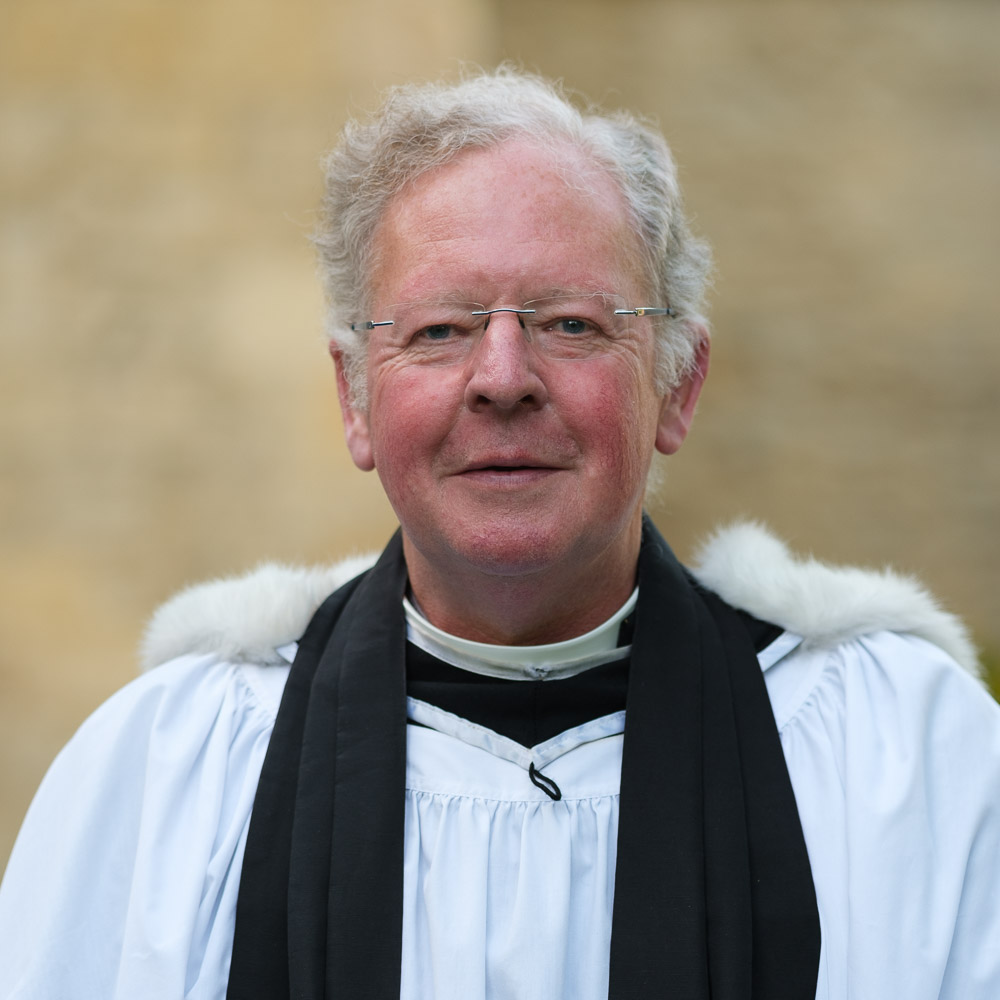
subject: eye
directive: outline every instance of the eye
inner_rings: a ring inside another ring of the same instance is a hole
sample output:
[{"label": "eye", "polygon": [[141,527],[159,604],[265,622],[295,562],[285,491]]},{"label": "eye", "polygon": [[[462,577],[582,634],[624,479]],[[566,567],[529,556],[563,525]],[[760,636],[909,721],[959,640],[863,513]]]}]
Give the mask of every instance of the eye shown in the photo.
[{"label": "eye", "polygon": [[534,309],[534,313],[530,321],[532,327],[540,333],[564,340],[598,339],[607,327],[607,303],[604,295],[557,296],[529,301],[525,307]]},{"label": "eye", "polygon": [[550,326],[560,333],[577,336],[589,333],[593,331],[593,327],[591,323],[583,319],[572,317],[565,317],[557,319]]},{"label": "eye", "polygon": [[447,340],[457,333],[456,329],[453,325],[441,323],[427,326],[418,332],[418,336],[434,342],[439,342]]}]

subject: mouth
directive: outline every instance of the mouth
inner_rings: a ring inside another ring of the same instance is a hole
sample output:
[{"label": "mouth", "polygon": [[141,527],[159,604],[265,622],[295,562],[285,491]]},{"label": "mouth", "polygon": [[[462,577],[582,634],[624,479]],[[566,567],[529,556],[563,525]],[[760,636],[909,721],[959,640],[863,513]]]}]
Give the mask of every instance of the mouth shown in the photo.
[{"label": "mouth", "polygon": [[532,463],[486,463],[479,465],[469,466],[465,471],[469,472],[484,471],[507,472],[532,469],[532,470],[552,468],[549,466]]},{"label": "mouth", "polygon": [[487,456],[482,459],[470,462],[462,471],[467,472],[489,471],[501,473],[506,472],[529,470],[553,470],[557,467],[543,459],[521,454],[510,456]]},{"label": "mouth", "polygon": [[460,476],[464,479],[494,485],[521,485],[536,482],[559,471],[559,467],[547,464],[543,462],[525,458],[507,459],[491,459],[471,463],[461,471]]}]

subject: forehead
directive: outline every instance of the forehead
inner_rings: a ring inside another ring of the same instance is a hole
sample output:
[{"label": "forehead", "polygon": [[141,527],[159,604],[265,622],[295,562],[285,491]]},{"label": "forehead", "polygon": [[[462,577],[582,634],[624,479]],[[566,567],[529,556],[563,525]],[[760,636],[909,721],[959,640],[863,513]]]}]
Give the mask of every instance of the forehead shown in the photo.
[{"label": "forehead", "polygon": [[459,294],[480,302],[488,297],[537,295],[552,291],[587,289],[629,294],[638,277],[638,249],[622,195],[615,181],[586,155],[568,144],[540,145],[527,140],[511,140],[493,148],[466,151],[448,163],[420,176],[389,203],[375,238],[374,298],[383,304],[440,294]]}]

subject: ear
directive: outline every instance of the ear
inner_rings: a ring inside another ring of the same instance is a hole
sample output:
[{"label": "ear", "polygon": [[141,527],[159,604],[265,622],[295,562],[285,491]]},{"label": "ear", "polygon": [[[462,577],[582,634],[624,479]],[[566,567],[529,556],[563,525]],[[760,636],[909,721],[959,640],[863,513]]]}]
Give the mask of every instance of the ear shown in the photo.
[{"label": "ear", "polygon": [[347,381],[342,351],[331,343],[330,353],[335,365],[339,400],[347,446],[356,466],[363,471],[372,471],[375,466],[371,442],[370,428],[367,414],[356,406],[353,400],[353,394]]},{"label": "ear", "polygon": [[685,439],[692,423],[697,402],[708,371],[710,349],[708,329],[703,325],[697,324],[698,337],[693,371],[675,388],[669,391],[663,398],[657,429],[656,447],[659,452],[670,455],[678,451]]}]

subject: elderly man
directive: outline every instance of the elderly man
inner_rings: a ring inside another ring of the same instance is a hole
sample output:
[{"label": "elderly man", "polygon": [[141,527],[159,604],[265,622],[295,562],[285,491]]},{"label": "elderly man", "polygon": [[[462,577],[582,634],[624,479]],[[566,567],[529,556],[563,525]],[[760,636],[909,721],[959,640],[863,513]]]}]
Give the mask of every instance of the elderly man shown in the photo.
[{"label": "elderly man", "polygon": [[181,594],[157,613],[146,644],[152,670],[94,714],[53,767],[26,821],[0,899],[3,996],[74,998],[567,998],[997,998],[1000,994],[1000,710],[958,661],[975,662],[961,627],[907,580],[798,562],[759,528],[718,535],[694,576],[678,564],[641,506],[653,451],[672,455],[685,439],[708,364],[708,332],[699,311],[708,253],[689,233],[664,140],[629,116],[582,116],[544,81],[503,70],[449,86],[398,88],[370,121],[351,124],[327,162],[326,218],[318,239],[331,305],[330,335],[349,450],[358,467],[377,471],[402,527],[377,561],[308,573],[275,569]]}]

